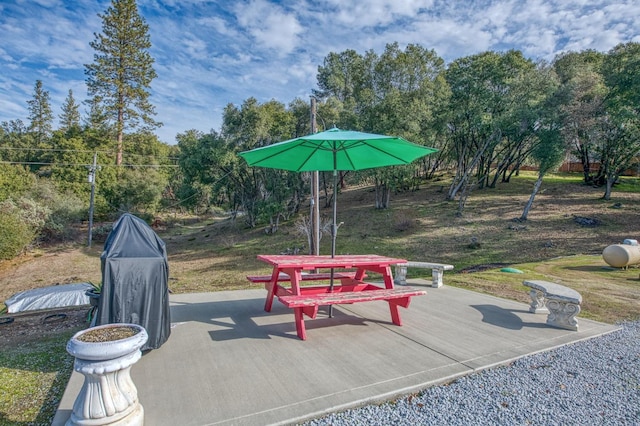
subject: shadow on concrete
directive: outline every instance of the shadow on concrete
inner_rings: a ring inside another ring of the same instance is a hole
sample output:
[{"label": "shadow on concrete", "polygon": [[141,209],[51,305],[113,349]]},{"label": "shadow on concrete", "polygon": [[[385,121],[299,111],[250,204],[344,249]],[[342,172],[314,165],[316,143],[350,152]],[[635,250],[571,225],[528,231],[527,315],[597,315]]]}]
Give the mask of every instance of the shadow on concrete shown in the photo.
[{"label": "shadow on concrete", "polygon": [[[177,324],[189,322],[198,322],[212,326],[208,333],[213,341],[226,341],[238,339],[270,339],[275,336],[298,340],[293,319],[293,311],[275,303],[271,313],[264,311],[264,299],[249,299],[245,300],[231,300],[193,303],[176,303],[172,306],[171,317],[172,323]],[[312,320],[305,316],[305,323],[307,330],[311,330],[342,325],[351,325],[366,326],[368,321],[356,315],[350,315],[344,311],[334,310],[333,317],[329,318],[328,313],[328,307],[321,307],[316,319]],[[287,314],[291,316],[290,321],[275,323],[267,320],[274,318],[274,314]]]},{"label": "shadow on concrete", "polygon": [[542,328],[549,326],[535,322],[525,322],[515,313],[524,314],[530,313],[528,310],[519,310],[507,309],[494,305],[471,305],[471,307],[479,311],[482,315],[482,322],[512,330],[520,330],[524,327],[537,328]]}]

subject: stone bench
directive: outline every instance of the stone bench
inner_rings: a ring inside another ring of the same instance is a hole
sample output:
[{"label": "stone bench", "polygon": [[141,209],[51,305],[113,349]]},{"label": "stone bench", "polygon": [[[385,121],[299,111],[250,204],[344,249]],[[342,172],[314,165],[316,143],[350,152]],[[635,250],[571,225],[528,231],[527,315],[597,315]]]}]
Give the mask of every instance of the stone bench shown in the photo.
[{"label": "stone bench", "polygon": [[395,267],[395,271],[394,284],[406,285],[407,268],[417,268],[432,269],[432,287],[437,288],[443,286],[443,272],[446,270],[453,270],[454,265],[423,262],[419,262],[409,261],[402,264],[397,264]]},{"label": "stone bench", "polygon": [[545,281],[535,280],[524,280],[523,285],[532,289],[529,293],[532,300],[529,311],[533,313],[548,313],[547,324],[556,327],[576,331],[578,330],[578,323],[575,317],[579,314],[582,297],[577,291],[559,284]]}]

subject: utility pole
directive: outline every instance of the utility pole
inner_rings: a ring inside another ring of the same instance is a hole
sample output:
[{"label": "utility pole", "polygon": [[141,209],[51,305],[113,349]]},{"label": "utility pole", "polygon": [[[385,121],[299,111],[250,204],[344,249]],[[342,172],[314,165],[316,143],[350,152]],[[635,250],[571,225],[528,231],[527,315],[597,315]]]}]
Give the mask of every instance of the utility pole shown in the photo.
[{"label": "utility pole", "polygon": [[[319,199],[319,171],[312,171],[311,174],[311,215],[310,213],[312,228],[312,247],[310,249],[312,255],[319,255],[320,230]],[[316,97],[311,97],[311,133],[313,134],[317,132],[316,118],[317,114]]]},{"label": "utility pole", "polygon": [[96,173],[98,169],[97,164],[97,153],[98,152],[94,153],[93,162],[92,166],[89,166],[89,171],[88,180],[91,185],[90,205],[89,210],[88,240],[88,247],[91,247],[92,241],[92,235],[93,219],[94,207],[95,185],[95,181]]}]

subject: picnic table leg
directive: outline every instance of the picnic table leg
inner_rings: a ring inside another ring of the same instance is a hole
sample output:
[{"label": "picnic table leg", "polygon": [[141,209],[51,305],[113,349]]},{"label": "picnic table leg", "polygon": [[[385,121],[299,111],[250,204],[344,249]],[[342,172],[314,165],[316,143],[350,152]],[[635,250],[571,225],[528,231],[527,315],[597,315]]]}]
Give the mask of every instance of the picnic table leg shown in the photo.
[{"label": "picnic table leg", "polygon": [[400,326],[402,325],[402,322],[400,316],[399,310],[399,306],[395,303],[392,303],[394,302],[390,300],[388,301],[392,320],[393,324]]},{"label": "picnic table leg", "polygon": [[266,312],[270,312],[271,310],[278,282],[279,273],[280,273],[279,269],[274,267],[272,274],[271,280],[267,285],[266,283],[268,294],[267,292],[267,296],[264,309]]},{"label": "picnic table leg", "polygon": [[383,275],[384,282],[386,290],[387,289],[393,289],[394,287],[393,277],[390,266],[387,266],[383,271],[382,275]]},{"label": "picnic table leg", "polygon": [[[388,300],[390,312],[393,324],[400,326],[402,325],[399,309],[399,305],[392,300]],[[384,284],[386,289],[393,289],[394,285],[393,278],[390,265],[383,269]]]},{"label": "picnic table leg", "polygon": [[[301,278],[301,270],[296,268],[294,269],[284,269],[283,272],[289,275],[291,283],[291,292],[296,295],[301,295],[301,290],[300,286]],[[304,315],[305,307],[294,308],[296,328],[298,337],[302,340],[306,340],[306,331],[304,321]],[[306,309],[311,317],[315,317],[317,310],[317,306],[314,308]]]},{"label": "picnic table leg", "polygon": [[303,308],[294,308],[295,321],[297,333],[298,337],[302,340],[306,340],[306,332],[303,315]]},{"label": "picnic table leg", "polygon": [[391,315],[392,321],[395,325],[401,326],[402,324],[399,311],[399,307],[408,308],[410,303],[411,297],[406,297],[402,298],[394,299],[388,301],[390,308]]}]

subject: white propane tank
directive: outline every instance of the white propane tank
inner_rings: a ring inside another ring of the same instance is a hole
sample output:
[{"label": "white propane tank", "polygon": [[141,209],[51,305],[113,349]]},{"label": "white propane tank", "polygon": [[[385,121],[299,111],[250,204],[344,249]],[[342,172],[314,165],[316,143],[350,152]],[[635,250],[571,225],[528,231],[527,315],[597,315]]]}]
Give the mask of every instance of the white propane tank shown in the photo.
[{"label": "white propane tank", "polygon": [[622,244],[615,244],[609,246],[604,249],[602,254],[603,258],[607,264],[613,267],[623,268],[632,265],[640,263],[640,245]]}]

